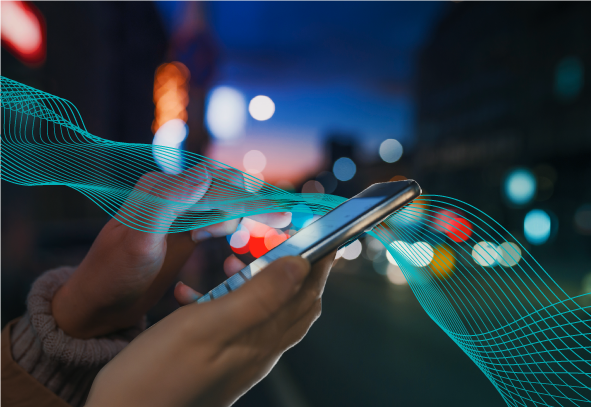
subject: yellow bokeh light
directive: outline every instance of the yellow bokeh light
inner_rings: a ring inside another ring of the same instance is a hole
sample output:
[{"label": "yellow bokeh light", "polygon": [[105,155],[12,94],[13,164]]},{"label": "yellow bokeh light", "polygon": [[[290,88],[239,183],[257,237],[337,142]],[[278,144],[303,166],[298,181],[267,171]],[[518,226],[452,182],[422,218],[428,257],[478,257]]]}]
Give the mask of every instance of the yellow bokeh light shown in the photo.
[{"label": "yellow bokeh light", "polygon": [[430,265],[430,267],[434,275],[439,278],[442,279],[448,278],[452,276],[455,268],[456,260],[451,249],[447,245],[443,244],[435,247],[434,252],[433,259]]}]

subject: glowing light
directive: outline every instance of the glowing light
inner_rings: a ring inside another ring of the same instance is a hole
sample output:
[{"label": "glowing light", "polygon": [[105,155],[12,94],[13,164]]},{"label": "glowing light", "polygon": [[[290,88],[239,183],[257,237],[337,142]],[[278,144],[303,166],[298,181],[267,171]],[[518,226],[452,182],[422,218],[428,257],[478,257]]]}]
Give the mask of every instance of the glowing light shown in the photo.
[{"label": "glowing light", "polygon": [[266,166],[267,162],[265,155],[261,152],[257,150],[251,150],[244,155],[243,161],[243,165],[247,172],[252,173],[259,173],[263,171]]},{"label": "glowing light", "polygon": [[397,140],[393,139],[387,139],[380,144],[379,150],[379,154],[383,161],[389,163],[393,163],[399,160],[403,154],[403,148],[401,144]]},{"label": "glowing light", "polygon": [[573,100],[579,95],[584,83],[584,67],[581,59],[575,56],[570,56],[562,59],[559,63],[556,69],[555,76],[554,90],[558,99],[565,102]]},{"label": "glowing light", "polygon": [[522,257],[520,248],[517,244],[510,242],[505,242],[498,246],[496,260],[500,265],[507,267],[512,267],[517,264],[518,264]]},{"label": "glowing light", "polygon": [[534,175],[530,170],[521,168],[511,171],[505,180],[504,186],[505,194],[510,202],[516,205],[525,205],[532,201],[535,195],[537,187],[536,179]]},{"label": "glowing light", "polygon": [[231,247],[236,248],[241,248],[245,247],[248,243],[250,239],[250,232],[245,226],[241,224],[234,233],[228,236],[228,240]]},{"label": "glowing light", "polygon": [[[153,155],[156,163],[161,170],[168,174],[177,174],[183,171],[182,162],[182,156],[181,147],[188,134],[188,127],[181,119],[173,119],[160,126],[153,139]],[[159,148],[155,146],[169,147],[167,148]]]},{"label": "glowing light", "polygon": [[392,255],[389,251],[386,251],[386,257],[389,263],[393,265],[397,266],[398,264]]},{"label": "glowing light", "polygon": [[238,91],[229,87],[222,86],[215,89],[211,92],[208,101],[206,115],[206,123],[209,130],[214,137],[221,140],[231,140],[237,138],[243,133],[246,121],[246,102],[244,96]]},{"label": "glowing light", "polygon": [[342,255],[343,258],[347,260],[353,260],[357,258],[358,258],[361,253],[362,249],[362,245],[360,241],[356,240],[350,244],[346,247],[344,252]]},{"label": "glowing light", "polygon": [[313,180],[308,180],[302,187],[302,193],[324,193],[325,191],[323,186],[320,182]]},{"label": "glowing light", "polygon": [[388,279],[392,284],[399,285],[403,285],[408,284],[408,283],[402,272],[400,268],[394,265],[390,264],[389,263],[387,270],[386,275]]},{"label": "glowing light", "polygon": [[297,204],[291,209],[292,215],[292,223],[296,229],[300,229],[310,222],[313,219],[314,215],[311,209],[307,205],[303,204]]},{"label": "glowing light", "polygon": [[470,222],[464,218],[456,217],[456,218],[448,220],[448,224],[444,225],[448,238],[455,242],[459,242],[466,241],[472,234],[472,226]]},{"label": "glowing light", "polygon": [[264,243],[267,249],[270,250],[287,240],[289,236],[279,230],[275,229],[269,229],[264,236]]},{"label": "glowing light", "polygon": [[342,157],[335,161],[333,168],[333,172],[336,178],[341,181],[347,181],[353,178],[356,172],[356,166],[354,162],[350,158],[346,157]]},{"label": "glowing light", "polygon": [[425,242],[417,242],[410,246],[410,251],[412,255],[411,259],[411,263],[417,267],[425,267],[429,265],[432,261],[434,256],[434,249],[429,243]]},{"label": "glowing light", "polygon": [[591,204],[584,204],[578,208],[575,214],[574,219],[575,226],[578,232],[585,235],[591,235]]},{"label": "glowing light", "polygon": [[263,181],[264,183],[264,176],[260,173],[252,173],[248,172],[244,177],[245,189],[250,192],[254,193],[259,191],[264,186]]},{"label": "glowing light", "polygon": [[273,101],[269,97],[260,95],[254,98],[250,101],[249,108],[250,113],[253,118],[259,121],[264,121],[270,119],[273,115],[275,111],[275,105]]},{"label": "glowing light", "polygon": [[188,94],[190,73],[186,66],[179,62],[173,62],[160,65],[156,71],[154,83],[153,98],[155,106],[155,117],[152,126],[153,133],[156,134],[160,127],[173,120],[180,120],[186,123],[188,119],[188,115],[186,110],[189,100]]},{"label": "glowing light", "polygon": [[539,209],[534,209],[527,213],[524,220],[524,233],[525,237],[531,244],[540,245],[546,242],[550,238],[552,222],[550,216],[546,211]]},{"label": "glowing light", "polygon": [[[391,245],[396,251],[415,267],[426,267],[432,262],[434,255],[434,249],[428,242],[417,242],[411,245],[403,241],[394,241]],[[385,253],[388,260],[392,265],[399,265],[389,251]]]},{"label": "glowing light", "polygon": [[329,194],[334,192],[338,184],[337,180],[332,172],[324,171],[319,174],[316,178],[317,182],[318,180],[322,185],[324,189],[325,193]]},{"label": "glowing light", "polygon": [[435,276],[442,279],[448,278],[452,276],[455,266],[456,260],[448,246],[444,245],[439,245],[434,248],[434,253],[433,260],[431,264],[431,269]]},{"label": "glowing light", "polygon": [[491,267],[497,264],[498,248],[494,243],[483,241],[476,244],[473,248],[472,252],[472,256],[476,262],[478,264],[485,267]]},{"label": "glowing light", "polygon": [[40,13],[37,8],[30,4],[19,1],[2,1],[1,10],[1,17],[0,34],[3,46],[9,50],[20,60],[25,63],[35,65],[41,63],[45,58],[45,29]]},{"label": "glowing light", "polygon": [[342,249],[337,250],[336,254],[335,259],[337,259],[341,258],[345,251],[345,248],[340,248]]}]

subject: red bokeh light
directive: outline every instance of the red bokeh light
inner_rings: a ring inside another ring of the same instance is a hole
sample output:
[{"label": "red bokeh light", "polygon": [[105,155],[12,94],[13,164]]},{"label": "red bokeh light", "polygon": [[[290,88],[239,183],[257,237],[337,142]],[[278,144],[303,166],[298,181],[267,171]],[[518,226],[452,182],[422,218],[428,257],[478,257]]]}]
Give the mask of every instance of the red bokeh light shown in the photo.
[{"label": "red bokeh light", "polygon": [[268,250],[270,250],[287,240],[289,236],[282,232],[275,229],[271,229],[265,234],[264,241],[265,245]]},{"label": "red bokeh light", "polygon": [[459,242],[466,241],[472,234],[472,227],[471,223],[467,220],[463,218],[457,217],[459,218],[450,219],[448,224],[445,225],[446,230],[446,234],[451,240],[455,242]]},{"label": "red bokeh light", "polygon": [[270,250],[265,246],[264,237],[252,237],[252,235],[248,245],[250,247],[250,251],[252,255],[256,258],[258,258],[262,256]]},{"label": "red bokeh light", "polygon": [[18,59],[22,62],[28,65],[35,66],[41,65],[45,60],[46,54],[46,31],[44,18],[38,9],[28,2],[16,1],[3,1],[1,13],[1,44]]}]

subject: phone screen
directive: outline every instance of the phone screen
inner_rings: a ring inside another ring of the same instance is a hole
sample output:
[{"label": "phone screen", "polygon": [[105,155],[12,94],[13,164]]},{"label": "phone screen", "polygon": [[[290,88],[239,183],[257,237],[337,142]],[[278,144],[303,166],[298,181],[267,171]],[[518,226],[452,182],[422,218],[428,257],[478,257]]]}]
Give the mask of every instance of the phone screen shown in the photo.
[{"label": "phone screen", "polygon": [[216,298],[236,289],[250,279],[270,263],[282,257],[300,255],[324,240],[362,215],[388,198],[384,196],[376,197],[362,197],[350,199],[304,228],[293,236],[247,266],[239,272],[199,299],[198,302],[203,302]]}]

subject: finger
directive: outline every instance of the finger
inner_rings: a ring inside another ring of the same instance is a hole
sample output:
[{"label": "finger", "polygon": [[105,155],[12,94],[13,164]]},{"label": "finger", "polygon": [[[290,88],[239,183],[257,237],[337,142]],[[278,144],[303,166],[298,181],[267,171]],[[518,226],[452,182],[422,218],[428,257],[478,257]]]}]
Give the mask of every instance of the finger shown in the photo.
[{"label": "finger", "polygon": [[202,295],[198,292],[194,290],[180,281],[176,285],[174,291],[174,296],[180,306],[188,305],[197,301]]},{"label": "finger", "polygon": [[221,237],[229,235],[235,232],[239,224],[239,218],[228,220],[223,222],[207,226],[203,228],[196,229],[191,232],[191,237],[195,243],[199,243],[213,237]]},{"label": "finger", "polygon": [[270,213],[254,215],[247,217],[258,222],[266,224],[268,226],[275,228],[283,228],[288,226],[291,222],[292,216],[292,212],[279,212],[275,213]]},{"label": "finger", "polygon": [[309,311],[322,296],[329,273],[335,256],[335,251],[314,264],[309,275],[304,283],[302,288],[290,303],[285,307],[286,317],[282,319],[281,323],[284,329],[287,329]]},{"label": "finger", "polygon": [[165,233],[176,218],[180,214],[188,209],[203,197],[211,184],[211,178],[204,166],[196,166],[189,169],[184,173],[176,175],[157,173],[148,173],[141,177],[129,196],[114,217],[127,225],[143,231]]},{"label": "finger", "polygon": [[303,285],[305,278],[309,275],[311,268],[308,261],[298,256],[288,256],[275,261],[254,276],[252,280],[245,283],[242,287],[231,294],[217,300],[220,313],[219,321],[224,321],[224,331],[230,338],[269,319],[294,297]]},{"label": "finger", "polygon": [[230,277],[235,274],[239,271],[246,267],[246,264],[239,260],[236,256],[232,254],[224,261],[223,268],[224,271],[227,276]]}]

